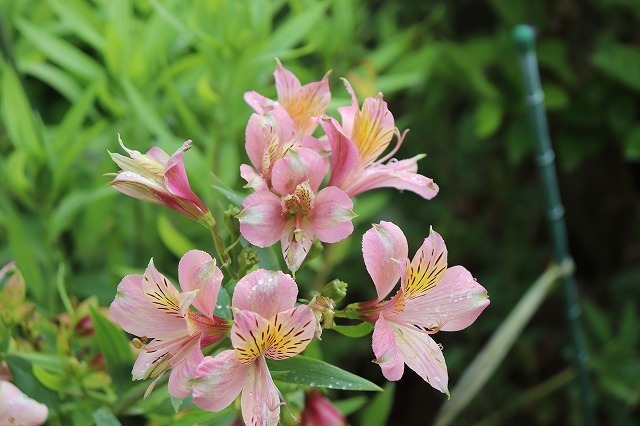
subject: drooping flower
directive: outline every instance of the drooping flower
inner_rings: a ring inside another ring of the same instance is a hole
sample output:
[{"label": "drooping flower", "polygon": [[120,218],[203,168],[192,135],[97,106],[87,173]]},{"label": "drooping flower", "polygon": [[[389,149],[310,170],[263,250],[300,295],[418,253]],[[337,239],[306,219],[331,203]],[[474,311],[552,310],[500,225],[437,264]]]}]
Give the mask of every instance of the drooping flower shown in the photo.
[{"label": "drooping flower", "polygon": [[[350,306],[361,318],[375,324],[373,335],[373,349],[384,376],[394,382],[402,377],[405,364],[436,389],[448,394],[448,375],[441,347],[429,336],[439,331],[458,331],[472,324],[489,303],[487,292],[472,276],[468,270],[461,266],[447,267],[447,250],[443,239],[438,233],[432,230],[412,260],[408,260],[408,243],[402,231],[393,223],[383,221],[366,232],[363,238],[363,254],[366,267],[375,285],[378,297],[371,301]],[[383,301],[400,279],[401,283],[400,290],[389,300]]]},{"label": "drooping flower", "polygon": [[35,426],[44,424],[48,416],[48,410],[47,406],[32,399],[27,396],[17,387],[13,384],[5,380],[0,380],[0,425],[12,425]]},{"label": "drooping flower", "polygon": [[[197,250],[191,250],[184,255],[179,263],[178,276],[182,292],[175,288],[168,279],[158,272],[151,260],[143,275],[127,275],[119,285],[116,297],[110,307],[111,316],[124,330],[141,338],[134,340],[134,346],[142,349],[133,367],[132,375],[135,380],[158,378],[167,370],[173,369],[169,379],[169,393],[175,397],[186,397],[190,392],[190,381],[195,373],[195,369],[203,357],[201,349],[218,341],[226,336],[231,326],[230,321],[218,317],[213,313],[223,276],[214,259],[207,253]],[[147,343],[147,339],[154,339]]]},{"label": "drooping flower", "polygon": [[352,220],[355,215],[352,211],[353,203],[349,196],[339,188],[330,186],[317,192],[329,167],[316,151],[305,148],[290,151],[285,157],[278,160],[273,166],[272,179],[273,191],[258,191],[246,197],[243,203],[244,208],[238,216],[241,234],[251,243],[260,247],[268,247],[280,240],[284,258],[290,270],[295,272],[300,266],[310,249],[315,235],[321,241],[327,243],[335,243],[347,237],[353,230]]},{"label": "drooping flower", "polygon": [[296,132],[300,131],[303,136],[311,135],[318,123],[313,119],[324,114],[330,102],[331,96],[328,81],[329,71],[320,81],[307,84],[303,86],[297,77],[291,72],[282,66],[279,60],[276,60],[277,64],[274,74],[278,98],[277,102],[269,99],[253,91],[245,93],[244,99],[257,113],[262,114],[268,113],[277,105],[281,105],[290,116]]},{"label": "drooping flower", "polygon": [[315,389],[312,389],[305,394],[305,399],[304,408],[302,412],[300,426],[347,426],[348,424],[344,417],[331,403],[327,398],[323,396]]},{"label": "drooping flower", "polygon": [[224,351],[213,357],[205,357],[198,367],[193,385],[193,401],[203,409],[216,412],[228,407],[240,393],[243,419],[247,425],[277,425],[280,417],[280,394],[271,377],[264,358],[279,360],[292,357],[303,351],[314,336],[315,322],[313,313],[308,305],[295,306],[298,290],[297,285],[290,275],[279,272],[260,269],[242,278],[236,286],[232,301],[234,312],[234,324],[230,333],[233,349]]},{"label": "drooping flower", "polygon": [[[344,79],[348,91],[352,98],[352,106],[338,108],[342,118],[342,126],[333,118],[326,116],[319,121],[327,135],[331,149],[331,177],[328,184],[341,188],[351,197],[374,188],[391,187],[401,190],[408,190],[416,193],[427,199],[433,198],[438,193],[438,187],[430,178],[417,174],[417,162],[423,155],[399,161],[390,158],[396,153],[403,141],[406,132],[401,135],[394,123],[394,119],[380,93],[374,98],[366,98],[361,109],[351,85]],[[397,145],[383,158],[378,159],[388,147],[395,134],[397,138]]]},{"label": "drooping flower", "polygon": [[199,197],[192,191],[188,181],[183,161],[184,153],[190,148],[191,140],[186,141],[171,157],[158,147],[153,147],[145,154],[126,148],[118,135],[119,142],[122,147],[129,155],[128,157],[115,153],[110,153],[111,158],[122,169],[116,174],[109,174],[115,178],[109,184],[119,191],[134,198],[160,205],[166,206],[186,216],[207,226],[214,222],[213,216]]}]

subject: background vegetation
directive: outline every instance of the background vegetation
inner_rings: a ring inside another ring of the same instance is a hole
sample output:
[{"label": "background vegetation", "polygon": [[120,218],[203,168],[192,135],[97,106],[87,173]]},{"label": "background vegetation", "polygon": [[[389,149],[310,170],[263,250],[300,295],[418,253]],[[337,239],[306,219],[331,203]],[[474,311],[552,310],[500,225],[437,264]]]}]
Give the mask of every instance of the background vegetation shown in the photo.
[{"label": "background vegetation", "polygon": [[[398,158],[426,152],[419,170],[439,183],[442,192],[430,203],[413,194],[380,189],[357,199],[358,224],[352,238],[322,251],[327,267],[318,258],[299,276],[309,289],[338,277],[350,284],[349,302],[373,297],[360,254],[360,237],[373,221],[392,220],[403,228],[414,251],[433,225],[448,242],[450,264],[464,264],[489,291],[492,304],[472,328],[452,335],[440,334],[453,384],[522,295],[553,259],[515,50],[509,33],[516,24],[531,23],[539,30],[538,52],[573,254],[576,262],[598,415],[603,424],[633,424],[640,400],[640,365],[637,330],[640,272],[640,229],[638,195],[640,187],[640,7],[635,0],[444,1],[310,0],[203,1],[151,0],[4,0],[0,1],[0,103],[0,265],[15,259],[24,276],[35,317],[16,308],[15,299],[0,301],[2,311],[0,359],[8,360],[17,385],[52,409],[51,424],[91,424],[116,420],[140,425],[141,415],[155,424],[230,421],[193,411],[175,414],[165,390],[156,390],[150,399],[140,403],[127,376],[131,356],[104,339],[110,327],[98,310],[112,301],[118,281],[127,273],[140,272],[152,256],[161,271],[175,271],[179,257],[191,247],[212,251],[209,236],[182,216],[127,198],[107,187],[105,174],[116,170],[106,151],[118,151],[117,132],[128,146],[143,151],[156,144],[171,152],[186,138],[195,142],[185,159],[193,188],[220,218],[231,202],[211,185],[220,182],[239,192],[238,164],[245,161],[243,131],[251,111],[241,97],[248,89],[275,96],[272,77],[275,56],[305,82],[318,80],[331,68],[332,110],[349,102],[339,77],[349,78],[361,99],[382,90],[399,127],[411,129]],[[456,424],[581,424],[561,292],[554,287],[487,386],[456,419]],[[373,405],[357,394],[335,394],[346,413],[365,403],[363,412],[349,417],[354,425],[431,423],[444,398],[409,371]],[[382,384],[380,369],[371,363],[370,340],[353,341],[327,331],[321,346],[324,358]],[[91,331],[81,328],[87,314],[94,321]]]}]

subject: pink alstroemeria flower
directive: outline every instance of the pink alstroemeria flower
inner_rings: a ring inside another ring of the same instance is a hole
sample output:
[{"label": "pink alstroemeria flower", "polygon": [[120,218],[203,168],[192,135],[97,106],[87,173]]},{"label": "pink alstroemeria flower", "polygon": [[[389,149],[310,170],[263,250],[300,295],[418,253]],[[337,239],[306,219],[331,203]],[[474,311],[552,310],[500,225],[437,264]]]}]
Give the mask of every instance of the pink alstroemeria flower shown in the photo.
[{"label": "pink alstroemeria flower", "polygon": [[[110,307],[111,316],[124,330],[142,338],[133,342],[142,349],[133,367],[132,375],[135,380],[158,378],[168,369],[173,369],[169,379],[169,391],[172,396],[182,398],[190,394],[190,381],[195,373],[195,369],[203,357],[201,349],[223,339],[227,334],[231,326],[230,321],[214,316],[214,309],[223,276],[214,259],[207,253],[197,250],[191,250],[184,255],[179,262],[178,277],[183,292],[178,291],[155,267],[152,259],[143,275],[127,275],[119,284],[116,296]],[[154,339],[147,344],[146,339]],[[196,310],[189,309],[192,305]]]},{"label": "pink alstroemeria flower", "polygon": [[[405,364],[435,388],[448,395],[448,376],[442,349],[429,335],[441,331],[458,331],[470,326],[489,304],[487,292],[473,277],[468,270],[461,266],[447,267],[447,251],[444,240],[438,233],[432,230],[412,260],[408,260],[408,244],[405,236],[395,224],[382,221],[363,235],[363,254],[366,267],[375,285],[378,298],[369,302],[355,304],[352,308],[363,319],[375,324],[372,340],[376,361],[381,367],[383,374],[388,380],[397,381],[402,377]],[[382,301],[391,291],[400,278],[401,282],[400,289],[389,301]]]},{"label": "pink alstroemeria flower", "polygon": [[130,157],[125,156],[115,153],[110,153],[111,158],[122,169],[116,174],[108,174],[116,177],[109,184],[119,191],[134,198],[153,203],[166,206],[186,216],[207,226],[213,221],[213,216],[205,205],[191,189],[187,177],[183,161],[184,152],[190,149],[191,140],[186,141],[171,157],[158,147],[153,147],[145,154],[126,148],[118,134],[118,139],[120,144]]},{"label": "pink alstroemeria flower", "polygon": [[35,426],[44,424],[48,416],[48,410],[47,406],[30,398],[12,383],[4,380],[0,380],[0,425],[12,425]]},{"label": "pink alstroemeria flower", "polygon": [[243,203],[244,208],[238,216],[241,234],[251,243],[260,247],[268,247],[280,240],[284,258],[290,270],[294,272],[298,269],[311,248],[314,236],[324,243],[335,243],[349,236],[353,230],[353,203],[349,196],[339,188],[330,186],[317,192],[328,170],[328,165],[317,152],[306,148],[292,150],[283,158],[276,161],[273,167],[272,178],[273,191],[258,191],[246,197]]},{"label": "pink alstroemeria flower", "polygon": [[312,389],[306,393],[305,398],[304,408],[301,414],[301,419],[300,426],[349,426],[343,415],[335,408],[327,398],[323,396],[315,389]]},{"label": "pink alstroemeria flower", "polygon": [[193,402],[205,410],[217,412],[229,406],[240,393],[243,419],[247,425],[277,425],[280,417],[280,394],[271,377],[264,358],[279,360],[295,356],[305,349],[315,334],[315,318],[309,305],[294,307],[299,289],[291,276],[278,271],[269,271],[260,269],[242,278],[237,284],[233,295],[234,323],[230,333],[233,349],[224,351],[213,357],[205,357],[198,367],[193,385]]},{"label": "pink alstroemeria flower", "polygon": [[[333,118],[326,116],[319,120],[327,135],[331,149],[331,177],[328,184],[341,188],[351,197],[370,189],[386,187],[412,191],[427,199],[433,198],[438,193],[438,187],[430,178],[417,174],[417,162],[423,155],[399,161],[391,159],[402,143],[406,132],[401,134],[395,126],[393,116],[384,101],[381,93],[375,98],[366,98],[361,109],[351,85],[344,79],[348,91],[352,98],[352,106],[338,108],[342,118],[342,126]],[[382,158],[378,159],[389,145],[394,135],[397,135],[398,142],[391,152]]]},{"label": "pink alstroemeria flower", "polygon": [[296,132],[300,131],[303,136],[311,135],[317,126],[317,121],[313,119],[324,114],[331,100],[331,95],[328,82],[329,70],[321,81],[309,83],[303,86],[297,77],[283,66],[278,59],[274,74],[278,98],[277,103],[261,95],[254,91],[245,93],[244,99],[257,113],[262,114],[268,113],[277,105],[281,105],[290,116]]}]

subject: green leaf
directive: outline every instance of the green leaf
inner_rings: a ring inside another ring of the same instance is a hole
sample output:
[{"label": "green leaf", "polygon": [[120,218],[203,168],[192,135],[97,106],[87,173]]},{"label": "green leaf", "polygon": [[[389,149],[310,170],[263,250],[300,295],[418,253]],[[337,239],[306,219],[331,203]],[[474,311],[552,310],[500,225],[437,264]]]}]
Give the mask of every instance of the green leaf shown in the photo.
[{"label": "green leaf", "polygon": [[388,424],[387,421],[391,412],[393,404],[395,389],[395,382],[388,382],[384,388],[384,392],[379,393],[374,396],[368,406],[363,410],[361,418],[361,424],[369,426],[384,426]]},{"label": "green leaf", "polygon": [[225,197],[237,207],[241,207],[243,202],[244,198],[236,192],[225,186],[215,184],[211,186]]},{"label": "green leaf", "polygon": [[349,337],[356,338],[362,337],[367,335],[372,332],[374,327],[371,323],[367,322],[363,322],[357,325],[349,326],[334,325],[331,329],[339,333]]},{"label": "green leaf", "polygon": [[282,382],[291,383],[315,387],[323,387],[337,389],[356,391],[380,391],[382,389],[373,383],[363,378],[348,372],[326,362],[299,355],[288,359],[278,361],[268,360],[267,363],[274,379]]},{"label": "green leaf", "polygon": [[160,238],[165,245],[176,257],[180,258],[187,252],[196,246],[183,234],[175,227],[165,214],[159,214],[157,220],[157,227]]},{"label": "green leaf", "polygon": [[99,15],[99,9],[92,7],[82,0],[49,0],[49,3],[58,16],[64,21],[65,25],[73,29],[75,34],[81,39],[87,42],[98,51],[102,51],[105,41],[103,35],[99,32],[101,21]]},{"label": "green leaf", "polygon": [[8,365],[10,371],[13,377],[13,381],[20,389],[23,392],[31,398],[48,406],[50,410],[57,406],[57,394],[43,386],[33,373],[33,367],[32,363],[14,354],[10,354],[5,359]]},{"label": "green leaf", "polygon": [[103,73],[101,66],[89,56],[70,43],[60,38],[54,34],[23,20],[19,20],[17,25],[24,37],[33,43],[34,47],[42,52],[51,60],[67,70],[89,81],[99,78]]},{"label": "green leaf", "polygon": [[128,79],[122,79],[121,82],[123,89],[132,106],[133,110],[138,117],[142,125],[144,125],[150,133],[165,141],[169,140],[173,140],[173,136],[162,119],[158,115],[153,106],[152,99],[145,99],[145,98]]},{"label": "green leaf", "polygon": [[332,401],[332,403],[345,417],[360,410],[367,402],[368,398],[362,395],[353,397],[335,401]]},{"label": "green leaf", "polygon": [[107,319],[95,307],[90,307],[90,314],[96,334],[96,341],[100,352],[104,355],[108,371],[112,378],[117,391],[121,394],[131,386],[131,370],[133,363],[133,356],[127,339],[123,331]]},{"label": "green leaf", "polygon": [[33,364],[33,374],[40,382],[43,385],[47,388],[54,391],[59,392],[70,389],[69,379],[66,374],[57,374],[46,370],[38,365]]},{"label": "green leaf", "polygon": [[28,362],[36,364],[43,368],[50,370],[54,370],[63,371],[64,360],[58,355],[51,354],[47,354],[35,352],[27,352],[19,351],[21,352],[10,353],[10,355],[15,357],[20,358]]},{"label": "green leaf", "polygon": [[68,193],[59,203],[49,218],[49,241],[54,242],[63,231],[73,226],[77,214],[86,206],[105,198],[114,196],[118,193],[109,187],[105,186],[86,191],[78,190]]},{"label": "green leaf", "polygon": [[92,416],[94,420],[96,426],[121,426],[121,424],[113,413],[106,407],[101,407],[92,412]]},{"label": "green leaf", "polygon": [[499,103],[491,101],[484,101],[478,105],[475,111],[475,132],[478,137],[482,139],[487,138],[494,134],[500,126],[502,120],[503,112],[502,106]]},{"label": "green leaf", "polygon": [[23,149],[36,158],[41,158],[44,153],[41,146],[41,142],[35,124],[32,108],[21,84],[13,69],[9,66],[4,66],[2,74],[2,115],[10,141],[16,149]]},{"label": "green leaf", "polygon": [[593,64],[603,72],[611,77],[616,79],[630,88],[640,92],[640,53],[637,48],[618,43],[602,43],[598,48],[591,58]]},{"label": "green leaf", "polygon": [[565,90],[559,86],[551,84],[543,84],[544,100],[545,105],[548,110],[559,110],[565,108],[569,105],[569,98]]},{"label": "green leaf", "polygon": [[214,311],[214,314],[221,318],[228,319],[232,319],[231,310],[231,299],[226,289],[224,288],[220,288],[217,299],[216,304]]},{"label": "green leaf", "polygon": [[32,76],[48,85],[60,93],[72,103],[76,101],[81,96],[82,92],[80,84],[74,80],[70,75],[63,70],[51,64],[47,63],[28,61],[24,61],[20,63],[20,70],[24,73]]},{"label": "green leaf", "polygon": [[217,426],[228,425],[235,420],[236,420],[238,415],[236,409],[232,406],[230,406],[219,412],[213,412],[205,411],[195,407],[183,415],[181,414],[179,418],[171,421],[171,426],[189,426],[198,425]]},{"label": "green leaf", "polygon": [[327,2],[316,2],[309,6],[304,8],[302,13],[289,19],[274,32],[268,40],[266,44],[262,49],[263,54],[256,58],[258,61],[275,57],[298,44],[304,37],[308,33],[313,30],[316,24],[322,17],[327,6]]}]

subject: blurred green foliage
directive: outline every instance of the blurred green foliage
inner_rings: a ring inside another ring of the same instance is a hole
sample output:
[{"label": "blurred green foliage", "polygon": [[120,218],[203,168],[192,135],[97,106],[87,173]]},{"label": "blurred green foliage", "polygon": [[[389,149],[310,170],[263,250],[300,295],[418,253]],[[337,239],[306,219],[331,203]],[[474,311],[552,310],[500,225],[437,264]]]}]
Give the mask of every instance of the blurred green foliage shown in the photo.
[{"label": "blurred green foliage", "polygon": [[[187,411],[175,415],[165,387],[159,386],[147,401],[138,399],[147,384],[131,384],[119,366],[128,355],[100,347],[108,361],[103,369],[89,365],[97,347],[70,332],[89,314],[100,342],[124,340],[96,308],[110,304],[122,275],[141,271],[152,256],[160,270],[174,271],[179,257],[188,247],[213,251],[208,235],[188,219],[124,197],[107,187],[105,174],[116,170],[106,151],[118,151],[117,133],[129,147],[144,151],[155,144],[172,153],[185,138],[195,142],[185,159],[192,186],[220,220],[231,202],[213,183],[239,191],[238,166],[244,160],[244,128],[251,111],[241,97],[248,89],[274,96],[272,76],[276,56],[304,82],[315,81],[331,68],[332,112],[350,101],[338,78],[349,78],[360,98],[383,91],[400,128],[411,128],[398,158],[426,152],[419,169],[440,184],[441,192],[432,202],[384,189],[356,199],[357,227],[351,239],[324,248],[299,275],[308,292],[338,277],[350,285],[345,303],[374,297],[360,254],[360,237],[373,221],[392,220],[403,228],[414,251],[432,226],[448,241],[450,264],[464,264],[490,292],[492,304],[472,329],[451,337],[440,332],[453,382],[551,258],[518,65],[509,32],[517,23],[531,23],[539,29],[538,51],[552,136],[558,157],[572,248],[583,296],[590,301],[585,315],[600,417],[607,423],[631,424],[638,414],[640,361],[633,326],[637,317],[639,262],[638,173],[640,156],[640,24],[640,6],[634,0],[449,1],[305,0],[208,1],[146,0],[3,0],[0,4],[0,114],[0,265],[15,260],[25,278],[28,300],[35,302],[35,320],[3,322],[1,353],[21,387],[54,410],[51,424],[117,424],[112,412],[124,423],[137,424],[144,415],[154,424],[224,424],[233,420],[232,412],[203,413],[186,404]],[[580,421],[569,363],[562,299],[556,292],[550,296],[483,393],[459,418],[460,424],[506,424],[517,420],[535,424],[576,424]],[[388,400],[364,409],[362,419],[389,415],[388,424],[404,424],[409,419],[432,419],[442,398],[409,371],[395,389],[395,402],[389,414]],[[326,330],[321,355],[347,369],[382,384],[379,368],[371,363],[371,345]],[[337,404],[350,413],[365,403],[352,397]],[[18,337],[37,346],[13,348]]]}]

